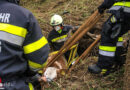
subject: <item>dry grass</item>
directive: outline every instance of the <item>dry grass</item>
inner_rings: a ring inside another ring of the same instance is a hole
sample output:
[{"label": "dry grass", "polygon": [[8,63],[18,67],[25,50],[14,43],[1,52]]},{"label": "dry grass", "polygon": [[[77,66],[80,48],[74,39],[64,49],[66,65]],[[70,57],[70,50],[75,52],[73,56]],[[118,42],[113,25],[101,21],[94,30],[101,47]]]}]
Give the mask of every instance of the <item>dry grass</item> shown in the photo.
[{"label": "dry grass", "polygon": [[[48,32],[52,29],[50,25],[49,26],[51,16],[55,14],[61,14],[64,19],[64,23],[66,24],[75,25],[79,25],[83,24],[83,23],[85,20],[86,19],[96,10],[98,6],[101,2],[103,0],[99,0],[99,2],[98,2],[94,0],[54,0],[56,1],[50,0],[42,0],[45,2],[40,2],[41,1],[37,2],[34,1],[36,0],[31,0],[31,2],[27,2],[27,0],[23,1],[27,3],[24,3],[24,7],[25,7],[31,11],[36,17],[37,18],[45,36],[47,36]],[[63,15],[63,14],[64,11],[68,11],[70,13]]]},{"label": "dry grass", "polygon": [[[24,2],[22,4],[28,9],[36,16],[45,36],[47,37],[48,33],[52,28],[49,24],[51,16],[56,13],[61,15],[63,16],[65,25],[66,24],[75,25],[81,25],[97,8],[103,0],[98,0],[98,3],[97,0],[54,0],[31,0],[28,3],[27,1],[29,0],[24,0]],[[91,56],[95,54],[91,54],[90,53],[89,58],[87,58],[78,65],[76,67],[71,74],[58,79],[57,81],[52,83],[50,88],[46,89],[47,90],[122,90],[123,80],[123,68],[120,70],[106,77],[101,77],[93,75],[89,73],[88,74],[87,68],[89,64],[94,63],[96,62],[97,58],[96,56]],[[104,16],[100,21],[95,27],[99,29],[101,29],[102,24],[106,19],[107,16]],[[64,11],[68,11],[69,13],[62,15],[63,13]]]}]

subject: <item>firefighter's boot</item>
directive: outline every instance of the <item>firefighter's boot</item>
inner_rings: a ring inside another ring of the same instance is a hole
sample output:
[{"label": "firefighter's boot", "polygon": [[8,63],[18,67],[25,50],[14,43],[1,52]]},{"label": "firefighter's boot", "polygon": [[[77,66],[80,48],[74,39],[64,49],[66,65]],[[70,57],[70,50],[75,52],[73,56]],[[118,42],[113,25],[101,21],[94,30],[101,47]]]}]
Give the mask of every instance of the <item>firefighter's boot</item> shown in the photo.
[{"label": "firefighter's boot", "polygon": [[110,72],[109,70],[105,69],[101,69],[98,65],[94,64],[90,66],[88,66],[88,71],[91,73],[96,74],[100,74],[104,76],[108,75]]},{"label": "firefighter's boot", "polygon": [[102,71],[101,70],[96,64],[92,64],[94,65],[88,66],[88,71],[91,73],[98,74]]}]

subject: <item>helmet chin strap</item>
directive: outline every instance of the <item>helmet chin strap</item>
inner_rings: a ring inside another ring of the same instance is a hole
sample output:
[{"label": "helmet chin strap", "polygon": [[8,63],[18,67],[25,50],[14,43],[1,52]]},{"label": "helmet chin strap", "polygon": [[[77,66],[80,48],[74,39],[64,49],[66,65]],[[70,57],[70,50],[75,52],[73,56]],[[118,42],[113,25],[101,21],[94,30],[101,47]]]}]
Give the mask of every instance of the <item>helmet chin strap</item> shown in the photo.
[{"label": "helmet chin strap", "polygon": [[12,3],[19,4],[20,2],[20,0],[7,0],[7,1]]}]

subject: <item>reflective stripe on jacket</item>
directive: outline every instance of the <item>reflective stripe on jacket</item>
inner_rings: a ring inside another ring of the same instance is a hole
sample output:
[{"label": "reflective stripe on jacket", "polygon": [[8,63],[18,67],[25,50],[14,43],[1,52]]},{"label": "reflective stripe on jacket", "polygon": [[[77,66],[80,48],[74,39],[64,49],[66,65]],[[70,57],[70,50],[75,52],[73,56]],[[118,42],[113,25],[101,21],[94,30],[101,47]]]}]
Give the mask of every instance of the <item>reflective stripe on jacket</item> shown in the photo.
[{"label": "reflective stripe on jacket", "polygon": [[123,44],[123,39],[124,38],[120,37],[119,36],[118,41],[116,46],[101,46],[100,44],[99,49],[99,54],[105,56],[114,57],[115,55],[116,48],[121,46],[122,48]]},{"label": "reflective stripe on jacket", "polygon": [[109,9],[112,10],[120,10],[120,8],[123,8],[123,11],[127,13],[130,13],[130,2],[126,1],[121,1],[123,2],[118,2],[114,3],[114,5]]},{"label": "reflective stripe on jacket", "polygon": [[72,26],[67,25],[65,26],[64,26],[62,31],[60,35],[57,31],[54,30],[54,29],[50,32],[48,36],[48,40],[54,51],[56,51],[60,49],[64,44],[64,43],[68,38],[68,34],[69,32],[72,28]]}]

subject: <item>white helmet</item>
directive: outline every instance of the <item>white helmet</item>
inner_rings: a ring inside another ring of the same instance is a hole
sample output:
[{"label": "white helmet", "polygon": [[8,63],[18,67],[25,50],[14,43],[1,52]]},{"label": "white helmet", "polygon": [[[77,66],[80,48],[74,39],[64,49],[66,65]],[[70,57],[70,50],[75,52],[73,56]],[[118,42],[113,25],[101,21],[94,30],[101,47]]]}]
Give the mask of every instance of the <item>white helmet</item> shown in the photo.
[{"label": "white helmet", "polygon": [[61,16],[56,14],[52,16],[51,19],[50,25],[54,26],[59,25],[63,23],[63,20]]}]

